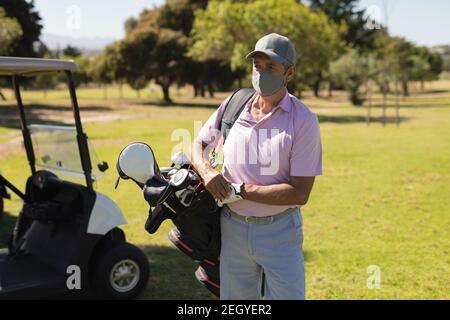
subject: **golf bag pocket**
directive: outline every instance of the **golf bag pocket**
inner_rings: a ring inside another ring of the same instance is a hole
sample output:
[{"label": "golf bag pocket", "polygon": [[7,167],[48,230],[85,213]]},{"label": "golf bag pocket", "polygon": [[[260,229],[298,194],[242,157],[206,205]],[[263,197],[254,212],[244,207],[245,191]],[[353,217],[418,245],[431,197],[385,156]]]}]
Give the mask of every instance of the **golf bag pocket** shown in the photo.
[{"label": "golf bag pocket", "polygon": [[196,279],[212,293],[218,297],[220,297],[220,267],[218,263],[213,266],[208,263],[204,262],[200,262],[198,268],[195,272]]}]

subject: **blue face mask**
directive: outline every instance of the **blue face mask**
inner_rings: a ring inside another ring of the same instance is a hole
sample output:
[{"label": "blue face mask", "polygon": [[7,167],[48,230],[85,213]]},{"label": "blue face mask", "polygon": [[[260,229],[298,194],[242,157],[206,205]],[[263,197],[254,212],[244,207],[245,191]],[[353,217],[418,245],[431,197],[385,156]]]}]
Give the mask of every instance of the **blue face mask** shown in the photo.
[{"label": "blue face mask", "polygon": [[274,75],[264,69],[252,75],[252,83],[255,90],[262,96],[272,96],[277,92],[284,86],[285,82],[284,75]]}]

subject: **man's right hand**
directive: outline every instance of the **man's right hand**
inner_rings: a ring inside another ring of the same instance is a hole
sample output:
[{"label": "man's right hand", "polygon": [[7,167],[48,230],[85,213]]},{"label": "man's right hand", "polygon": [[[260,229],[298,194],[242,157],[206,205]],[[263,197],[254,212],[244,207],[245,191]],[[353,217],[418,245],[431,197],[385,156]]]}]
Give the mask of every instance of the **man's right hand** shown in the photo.
[{"label": "man's right hand", "polygon": [[221,173],[214,170],[208,170],[208,172],[202,177],[206,188],[215,198],[222,201],[229,196],[230,190],[230,183],[225,179]]}]

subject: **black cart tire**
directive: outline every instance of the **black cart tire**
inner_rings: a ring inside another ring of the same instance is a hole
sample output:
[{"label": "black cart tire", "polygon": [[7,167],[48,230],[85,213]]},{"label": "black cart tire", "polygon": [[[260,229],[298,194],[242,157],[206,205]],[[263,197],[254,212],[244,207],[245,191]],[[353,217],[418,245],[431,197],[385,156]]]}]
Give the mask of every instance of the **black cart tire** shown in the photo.
[{"label": "black cart tire", "polygon": [[128,243],[114,243],[103,248],[101,255],[97,258],[93,270],[93,274],[92,282],[95,292],[102,298],[107,299],[124,300],[136,298],[142,291],[145,287],[148,281],[149,275],[149,264],[147,258],[143,252],[135,246]]}]

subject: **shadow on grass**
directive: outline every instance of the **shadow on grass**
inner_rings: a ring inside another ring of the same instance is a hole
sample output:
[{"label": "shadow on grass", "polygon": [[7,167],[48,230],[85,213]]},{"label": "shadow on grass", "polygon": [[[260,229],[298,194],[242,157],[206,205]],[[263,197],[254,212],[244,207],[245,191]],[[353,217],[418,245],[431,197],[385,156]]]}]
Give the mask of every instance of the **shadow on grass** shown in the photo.
[{"label": "shadow on grass", "polygon": [[175,246],[158,246],[149,245],[141,247],[149,259],[150,267],[150,277],[147,287],[140,298],[143,299],[190,299],[207,300],[215,299],[217,298],[198,282],[194,274],[198,267],[198,264],[176,248]]},{"label": "shadow on grass", "polygon": [[[346,116],[320,115],[319,113],[318,117],[320,123],[335,123],[339,124],[360,123],[365,123],[368,119],[364,116],[360,116],[350,115]],[[383,117],[371,117],[370,122],[373,123],[396,123],[397,120],[396,117],[389,116],[384,119]],[[400,117],[400,124],[409,120],[409,118],[407,117]]]},{"label": "shadow on grass", "polygon": [[[67,118],[71,119],[73,118],[71,106],[50,105],[44,104],[29,104],[24,106],[27,120],[28,123],[54,125],[63,125],[68,123],[60,120],[49,119],[48,114],[55,116],[57,112],[61,112],[61,118],[63,118],[64,113],[67,114]],[[0,105],[0,127],[3,127],[13,129],[21,129],[19,109],[17,105]],[[111,110],[111,107],[101,106],[82,106],[80,108],[81,112],[98,112]]]},{"label": "shadow on grass", "polygon": [[203,102],[190,102],[176,101],[168,102],[161,100],[153,100],[141,103],[141,104],[145,106],[167,107],[176,107],[197,108],[216,109],[220,107],[220,103],[213,103],[209,102],[206,100]]},{"label": "shadow on grass", "polygon": [[450,90],[438,89],[436,90],[427,90],[415,92],[410,95],[420,95],[437,94],[450,93]]},{"label": "shadow on grass", "polygon": [[450,108],[450,102],[446,103],[440,103],[442,102],[436,103],[432,102],[425,100],[424,99],[424,103],[402,103],[400,107],[400,109],[405,108],[407,109],[412,108]]}]

